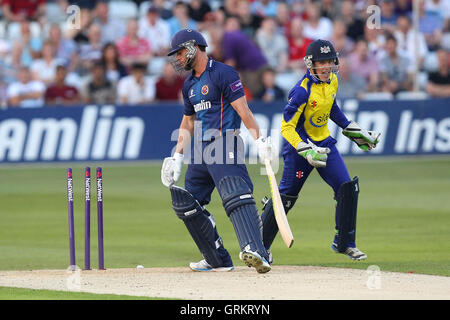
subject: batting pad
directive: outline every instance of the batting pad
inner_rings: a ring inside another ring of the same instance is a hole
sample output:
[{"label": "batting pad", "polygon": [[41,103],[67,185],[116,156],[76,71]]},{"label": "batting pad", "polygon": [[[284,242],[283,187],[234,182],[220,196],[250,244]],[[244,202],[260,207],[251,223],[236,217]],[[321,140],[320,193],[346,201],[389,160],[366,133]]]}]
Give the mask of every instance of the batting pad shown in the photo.
[{"label": "batting pad", "polygon": [[[215,268],[224,266],[224,262],[220,254],[219,250],[222,246],[222,240],[217,231],[214,219],[198,202],[187,190],[177,186],[171,186],[170,189],[172,197],[172,207],[179,218],[183,221],[189,232],[204,258],[211,266]],[[222,251],[227,252],[224,249]]]},{"label": "batting pad", "polygon": [[229,176],[222,179],[217,187],[219,193],[222,199],[224,207],[233,225],[240,245],[241,251],[250,250],[258,253],[263,257],[268,259],[267,251],[265,249],[262,240],[262,222],[251,191],[245,180],[237,176]]},{"label": "batting pad", "polygon": [[354,177],[352,181],[345,182],[339,188],[337,196],[336,219],[338,234],[338,251],[342,253],[347,249],[349,243],[355,242],[356,232],[356,222],[358,198],[359,190],[358,177]]}]

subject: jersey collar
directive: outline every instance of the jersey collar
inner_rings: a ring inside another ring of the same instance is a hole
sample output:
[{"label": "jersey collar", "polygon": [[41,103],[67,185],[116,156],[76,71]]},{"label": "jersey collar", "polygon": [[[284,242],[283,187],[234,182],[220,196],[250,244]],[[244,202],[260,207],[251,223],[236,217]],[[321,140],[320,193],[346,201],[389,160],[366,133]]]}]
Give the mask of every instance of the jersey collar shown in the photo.
[{"label": "jersey collar", "polygon": [[[210,56],[208,59],[208,64],[207,62],[206,68],[204,72],[206,71],[210,71],[213,67],[215,63],[215,62]],[[195,72],[193,69],[191,73],[192,77],[192,78],[196,78],[195,73]],[[199,78],[198,76],[197,78]]]}]

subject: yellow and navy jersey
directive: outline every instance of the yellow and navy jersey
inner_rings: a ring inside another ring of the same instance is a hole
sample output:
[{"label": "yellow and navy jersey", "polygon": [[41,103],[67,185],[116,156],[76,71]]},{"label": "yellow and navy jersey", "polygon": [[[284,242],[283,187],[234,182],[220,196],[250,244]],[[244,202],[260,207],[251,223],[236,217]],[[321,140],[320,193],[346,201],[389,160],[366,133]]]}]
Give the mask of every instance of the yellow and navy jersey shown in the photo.
[{"label": "yellow and navy jersey", "polygon": [[299,143],[308,139],[316,143],[321,142],[330,137],[330,133],[328,127],[328,120],[331,119],[342,128],[345,128],[350,122],[339,108],[336,102],[336,98],[338,86],[338,80],[336,74],[332,73],[328,82],[322,82],[312,77],[308,70],[301,80],[291,89],[288,98],[288,102],[283,111],[281,130],[282,135],[287,142],[296,149]]}]

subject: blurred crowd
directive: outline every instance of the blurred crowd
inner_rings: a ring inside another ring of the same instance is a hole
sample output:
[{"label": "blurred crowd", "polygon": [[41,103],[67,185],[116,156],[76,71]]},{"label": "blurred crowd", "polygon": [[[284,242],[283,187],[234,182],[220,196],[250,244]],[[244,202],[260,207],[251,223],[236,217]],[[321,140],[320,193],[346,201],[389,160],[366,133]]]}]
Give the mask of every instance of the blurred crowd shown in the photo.
[{"label": "blurred crowd", "polygon": [[285,99],[291,87],[301,78],[305,71],[303,59],[308,44],[318,38],[331,40],[340,56],[338,97],[365,99],[372,97],[398,98],[409,95],[419,97],[450,97],[450,0],[418,0],[418,36],[413,32],[412,0],[289,0],[285,1],[251,0],[132,1],[118,0],[1,0],[0,31],[0,107],[37,107],[45,105],[67,105],[96,104],[136,105],[168,101],[181,101],[181,90],[185,74],[176,74],[166,57],[172,36],[181,28],[192,28],[201,31],[208,43],[207,53],[214,59],[234,66],[240,74],[248,100],[261,100],[267,102]]}]

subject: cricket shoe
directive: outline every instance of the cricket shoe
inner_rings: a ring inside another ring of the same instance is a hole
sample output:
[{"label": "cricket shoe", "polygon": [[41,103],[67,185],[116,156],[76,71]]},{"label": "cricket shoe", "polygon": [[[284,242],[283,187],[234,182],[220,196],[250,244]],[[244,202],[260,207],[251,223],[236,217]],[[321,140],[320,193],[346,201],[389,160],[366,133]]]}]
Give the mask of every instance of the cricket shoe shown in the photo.
[{"label": "cricket shoe", "polygon": [[[353,260],[358,260],[356,261],[368,259],[367,258],[367,255],[359,250],[356,246],[354,247],[347,247],[347,249],[341,254],[345,254],[346,255]],[[337,245],[334,241],[331,246],[331,248],[334,252],[339,253],[341,253],[341,252],[338,251]]]},{"label": "cricket shoe", "polygon": [[270,250],[267,250],[268,256],[268,262],[271,266],[273,263],[273,256]]},{"label": "cricket shoe", "polygon": [[254,267],[257,271],[259,273],[266,273],[270,271],[271,270],[271,266],[267,260],[259,255],[257,252],[246,250],[247,251],[240,252],[239,257],[248,267]]},{"label": "cricket shoe", "polygon": [[203,260],[202,260],[198,262],[190,262],[189,266],[193,271],[200,272],[210,271],[219,272],[226,272],[234,270],[234,266],[228,266],[213,268],[209,263],[208,264],[204,258]]}]

